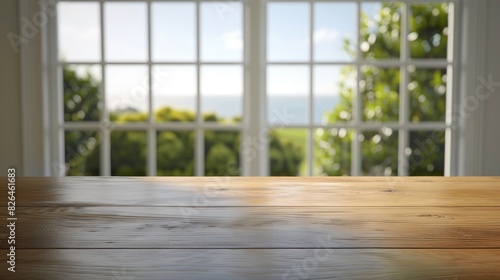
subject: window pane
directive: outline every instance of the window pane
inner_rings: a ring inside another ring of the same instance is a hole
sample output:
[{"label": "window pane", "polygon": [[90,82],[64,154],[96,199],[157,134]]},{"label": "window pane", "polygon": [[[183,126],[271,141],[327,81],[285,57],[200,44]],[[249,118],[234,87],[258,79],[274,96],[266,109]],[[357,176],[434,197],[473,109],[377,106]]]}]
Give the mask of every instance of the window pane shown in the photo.
[{"label": "window pane", "polygon": [[227,1],[218,3],[201,3],[200,19],[201,23],[200,31],[201,39],[200,45],[201,49],[201,61],[242,61],[243,55],[243,9],[241,3]]},{"label": "window pane", "polygon": [[305,160],[306,142],[307,131],[304,129],[274,129],[270,131],[270,145],[269,149],[270,171],[270,176],[288,176],[307,175],[307,164]]},{"label": "window pane", "polygon": [[110,120],[120,122],[135,122],[146,121],[148,117],[148,101],[149,97],[148,86],[148,67],[137,65],[112,65],[106,67],[106,105],[110,113]]},{"label": "window pane", "polygon": [[64,109],[64,121],[99,121],[102,105],[100,93],[101,73],[101,67],[96,65],[68,65],[63,67],[63,71]]},{"label": "window pane", "polygon": [[194,176],[194,142],[195,134],[191,131],[162,131],[157,133],[157,176]]},{"label": "window pane", "polygon": [[268,112],[268,121],[273,124],[285,125],[290,123],[297,124],[304,124],[308,122],[308,114],[309,110],[308,106],[309,78],[309,66],[269,66],[267,73]]},{"label": "window pane", "polygon": [[237,122],[241,120],[242,113],[243,91],[243,71],[241,66],[201,66],[201,103],[204,120],[208,122]]},{"label": "window pane", "polygon": [[399,58],[400,54],[400,28],[401,14],[400,9],[401,5],[400,3],[388,2],[373,2],[369,3],[362,3],[361,20],[361,36],[360,47],[362,58],[372,59]]},{"label": "window pane", "polygon": [[315,3],[314,14],[314,31],[313,35],[314,49],[314,59],[317,61],[340,61],[351,60],[356,57],[357,43],[357,26],[356,22],[357,18],[356,3]]},{"label": "window pane", "polygon": [[111,131],[111,176],[142,176],[146,175],[146,159],[147,155],[146,148],[146,132],[142,131]]},{"label": "window pane", "polygon": [[314,147],[314,158],[313,175],[322,175],[333,176],[350,175],[351,171],[351,147],[353,132],[352,130],[343,128],[337,128],[327,129],[319,128],[314,131],[315,146]]},{"label": "window pane", "polygon": [[58,4],[58,27],[59,49],[59,59],[63,61],[99,61],[101,58],[100,12],[98,3],[76,3],[62,2]]},{"label": "window pane", "polygon": [[[101,139],[100,134],[96,131],[65,131],[65,160],[66,166],[52,166],[56,168],[66,169],[67,175],[72,176],[96,176],[100,175],[100,143]],[[63,174],[62,170],[59,170]]]},{"label": "window pane", "polygon": [[356,89],[356,72],[355,67],[350,65],[338,66],[329,66],[322,65],[314,67],[314,122],[317,124],[326,124],[352,120],[352,102]]},{"label": "window pane", "polygon": [[446,112],[446,69],[417,69],[413,66],[409,66],[410,81],[408,84],[408,89],[410,96],[410,121],[414,122],[429,121],[444,121]]},{"label": "window pane", "polygon": [[147,61],[147,8],[146,3],[111,3],[107,2],[104,7],[105,15],[104,14],[105,28],[105,52],[107,61]]},{"label": "window pane", "polygon": [[398,133],[390,128],[385,127],[378,131],[365,131],[358,136],[358,140],[361,141],[362,157],[362,175],[375,176],[396,176],[398,173]]},{"label": "window pane", "polygon": [[390,121],[398,121],[399,113],[399,89],[400,77],[398,68],[392,68],[386,69],[366,65],[361,67],[360,91],[362,96],[363,121],[385,122]]},{"label": "window pane", "polygon": [[410,54],[412,58],[441,58],[443,59],[447,57],[448,25],[448,3],[427,3],[423,4],[410,4],[411,13],[409,21],[409,31],[408,38],[410,50]]},{"label": "window pane", "polygon": [[240,154],[239,150],[241,138],[239,131],[204,131],[205,145],[205,176],[233,176],[240,175]]},{"label": "window pane", "polygon": [[267,55],[269,61],[307,61],[309,58],[309,3],[268,3],[268,13],[267,22],[268,26],[267,39]]},{"label": "window pane", "polygon": [[409,175],[414,176],[444,176],[445,139],[445,135],[444,131],[414,131],[410,133],[410,148],[407,149],[406,154],[409,155]]},{"label": "window pane", "polygon": [[196,8],[195,3],[158,3],[152,2],[152,59],[156,61],[192,61],[196,60]]},{"label": "window pane", "polygon": [[196,67],[189,65],[171,65],[167,66],[153,66],[153,81],[152,85],[154,115],[156,122],[181,121],[179,122],[194,121],[196,116],[196,94],[197,90]]}]

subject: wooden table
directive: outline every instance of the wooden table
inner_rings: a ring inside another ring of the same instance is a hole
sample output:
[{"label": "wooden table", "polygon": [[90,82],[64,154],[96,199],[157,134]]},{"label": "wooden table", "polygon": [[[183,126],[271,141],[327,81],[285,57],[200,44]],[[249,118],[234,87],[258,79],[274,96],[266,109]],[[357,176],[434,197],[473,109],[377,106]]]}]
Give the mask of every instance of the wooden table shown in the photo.
[{"label": "wooden table", "polygon": [[[6,225],[1,226],[1,279],[106,279],[110,280],[157,279],[431,279],[500,279],[500,177],[462,178],[399,177],[389,178],[346,177],[312,178],[247,177],[221,178],[200,177],[82,178],[18,178],[16,193],[16,273],[7,272],[6,254],[8,250]],[[2,220],[7,224],[7,187],[1,196]],[[6,177],[0,179],[6,187]]]}]

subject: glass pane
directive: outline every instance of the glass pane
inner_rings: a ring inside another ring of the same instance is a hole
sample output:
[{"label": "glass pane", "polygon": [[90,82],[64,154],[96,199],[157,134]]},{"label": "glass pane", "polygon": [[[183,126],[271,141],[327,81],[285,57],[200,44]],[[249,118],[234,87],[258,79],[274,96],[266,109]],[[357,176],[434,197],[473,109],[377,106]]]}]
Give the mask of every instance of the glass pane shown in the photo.
[{"label": "glass pane", "polygon": [[99,61],[101,58],[100,12],[98,3],[73,3],[63,2],[58,4],[58,27],[59,49],[59,59],[63,61]]},{"label": "glass pane", "polygon": [[399,113],[399,89],[400,77],[398,68],[393,68],[387,69],[370,66],[362,66],[361,69],[360,91],[362,96],[363,121],[385,122],[390,121],[398,121]]},{"label": "glass pane", "polygon": [[270,145],[269,149],[270,171],[270,176],[295,176],[300,175],[304,176],[307,175],[307,164],[305,158],[307,130],[303,129],[274,129],[270,131]]},{"label": "glass pane", "polygon": [[112,131],[110,136],[111,138],[111,176],[146,176],[146,160],[147,156],[146,145],[146,132],[142,131]]},{"label": "glass pane", "polygon": [[100,143],[101,139],[100,134],[96,131],[90,131],[65,131],[65,166],[56,166],[62,169],[57,172],[62,175],[64,169],[66,174],[70,176],[100,176]]},{"label": "glass pane", "polygon": [[400,40],[401,4],[392,2],[372,2],[370,3],[362,3],[361,8],[361,35],[360,48],[362,57],[368,59],[400,58]]},{"label": "glass pane", "polygon": [[189,65],[171,65],[167,66],[153,66],[152,79],[153,104],[155,121],[160,122],[179,121],[181,122],[194,121],[196,116],[196,94],[197,90],[196,67]]},{"label": "glass pane", "polygon": [[195,3],[162,3],[152,2],[152,59],[155,61],[192,61],[196,60],[196,7]]},{"label": "glass pane", "polygon": [[357,47],[357,12],[355,3],[315,3],[314,14],[314,31],[313,35],[314,49],[314,59],[317,61],[340,61],[351,60],[356,57]]},{"label": "glass pane", "polygon": [[241,3],[232,3],[228,1],[219,3],[201,3],[200,19],[201,23],[200,37],[201,57],[201,61],[242,61],[243,55],[243,9]]},{"label": "glass pane", "polygon": [[445,135],[444,131],[414,131],[410,133],[410,147],[405,151],[408,156],[409,154],[409,176],[444,176],[445,139]]},{"label": "glass pane", "polygon": [[448,3],[426,3],[424,4],[411,4],[410,6],[411,12],[409,22],[409,31],[408,38],[410,50],[410,54],[412,58],[447,58],[448,26]]},{"label": "glass pane", "polygon": [[201,102],[203,117],[206,122],[237,122],[241,120],[242,113],[243,89],[243,71],[241,66],[201,66]]},{"label": "glass pane", "polygon": [[148,117],[148,101],[149,97],[148,86],[148,67],[139,65],[112,65],[106,67],[106,105],[110,113],[110,120],[120,122],[133,122],[146,121]]},{"label": "glass pane", "polygon": [[194,142],[195,134],[191,131],[162,131],[157,133],[157,176],[194,176],[194,168],[195,164],[194,159]]},{"label": "glass pane", "polygon": [[410,96],[410,121],[414,122],[429,121],[444,121],[446,112],[446,69],[417,69],[413,66],[409,66],[410,81],[408,84],[408,89]]},{"label": "glass pane", "polygon": [[101,67],[96,65],[68,65],[63,67],[64,113],[64,121],[99,121],[102,105],[100,93],[101,73]]},{"label": "glass pane", "polygon": [[314,122],[317,124],[326,124],[352,120],[352,101],[356,91],[356,73],[355,66],[348,65],[340,66],[329,66],[322,65],[314,67]]},{"label": "glass pane", "polygon": [[112,3],[106,2],[104,7],[105,33],[105,52],[107,61],[147,61],[147,7],[146,3]]},{"label": "glass pane", "polygon": [[308,103],[309,81],[309,66],[268,66],[267,76],[268,116],[268,121],[273,124],[284,125],[292,123],[295,124],[304,124],[308,122],[308,117],[309,107]]},{"label": "glass pane", "polygon": [[204,131],[205,145],[205,176],[233,176],[240,175],[240,154],[239,150],[241,138],[239,131]]},{"label": "glass pane", "polygon": [[314,157],[313,176],[321,175],[334,176],[351,175],[351,147],[353,132],[352,130],[343,128],[337,128],[327,129],[319,128],[314,130],[314,138],[315,142],[314,151]]},{"label": "glass pane", "polygon": [[267,21],[268,26],[267,39],[267,57],[269,61],[307,61],[309,58],[309,3],[269,3]]},{"label": "glass pane", "polygon": [[358,140],[361,142],[362,158],[362,175],[375,176],[396,176],[398,172],[398,133],[390,128],[385,127],[377,131],[365,131],[358,136]]}]

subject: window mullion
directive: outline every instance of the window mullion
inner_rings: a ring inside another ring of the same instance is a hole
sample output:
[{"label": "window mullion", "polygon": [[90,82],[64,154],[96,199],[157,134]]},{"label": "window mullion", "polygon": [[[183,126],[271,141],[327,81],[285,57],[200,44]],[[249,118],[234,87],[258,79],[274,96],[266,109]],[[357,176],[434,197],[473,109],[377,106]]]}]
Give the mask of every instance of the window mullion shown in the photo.
[{"label": "window mullion", "polygon": [[201,110],[201,100],[200,69],[201,65],[200,60],[200,28],[201,24],[200,15],[200,9],[201,5],[199,0],[197,0],[196,3],[196,72],[197,70],[196,79],[196,86],[197,90],[196,101],[196,128],[195,155],[194,159],[195,161],[195,176],[204,176],[204,133],[202,124],[203,122],[203,118]]},{"label": "window mullion", "polygon": [[401,44],[400,58],[402,63],[400,68],[399,105],[399,121],[402,127],[399,131],[398,140],[398,176],[407,176],[409,172],[408,158],[405,153],[406,149],[409,145],[409,131],[404,127],[408,122],[408,117],[409,105],[407,84],[409,76],[406,64],[410,59],[409,56],[409,45],[407,40],[407,36],[409,32],[409,13],[410,11],[408,3],[403,3],[401,11],[401,26],[400,28],[401,32],[400,36]]},{"label": "window mullion", "polygon": [[101,36],[100,40],[101,52],[101,99],[102,104],[101,121],[101,138],[100,165],[100,172],[102,176],[111,176],[111,152],[109,116],[106,99],[106,91],[105,87],[106,79],[105,48],[104,44],[105,40],[104,15],[104,0],[100,0],[100,26]]},{"label": "window mullion", "polygon": [[151,31],[151,1],[148,0],[147,5],[147,23],[148,57],[148,99],[149,107],[148,113],[147,146],[147,170],[146,174],[149,176],[156,176],[156,161],[157,157],[156,140],[156,131],[153,125],[154,121],[153,107],[152,88],[152,54]]},{"label": "window mullion", "polygon": [[269,161],[268,156],[269,144],[267,120],[266,75],[266,5],[266,1],[244,1],[244,70],[245,68],[244,87],[243,132],[240,153],[243,175],[258,176],[262,176],[269,175]]},{"label": "window mullion", "polygon": [[306,143],[307,147],[306,151],[307,159],[306,158],[307,166],[307,175],[312,176],[313,171],[314,151],[314,146],[313,113],[313,89],[314,73],[313,69],[314,63],[313,61],[314,57],[314,46],[313,42],[314,30],[313,22],[314,12],[314,5],[313,0],[310,0],[309,6],[309,70],[309,87],[308,100],[309,110],[308,119],[309,126],[307,136],[308,134],[308,138]]},{"label": "window mullion", "polygon": [[457,38],[458,38],[457,33],[458,29],[456,20],[458,19],[459,11],[458,3],[450,3],[449,8],[448,28],[449,36],[447,53],[448,55],[447,60],[452,62],[452,65],[448,65],[446,73],[447,73],[446,90],[446,125],[450,125],[452,127],[446,129],[445,136],[445,163],[444,176],[454,176],[458,175],[458,160],[459,156],[458,142],[457,140],[459,136],[457,127],[453,125],[455,122],[456,115],[453,110],[453,103],[457,103],[455,99],[459,96],[456,93],[457,86],[456,77],[456,62],[459,58],[458,54],[459,52],[455,49],[459,46]]},{"label": "window mullion", "polygon": [[361,157],[361,144],[358,140],[358,135],[360,132],[360,125],[362,121],[362,108],[361,110],[362,101],[359,84],[361,79],[360,67],[361,55],[360,45],[361,41],[361,3],[357,2],[356,7],[357,5],[357,29],[357,43],[356,52],[357,56],[356,61],[356,93],[354,99],[352,101],[353,115],[353,119],[355,128],[353,132],[352,142],[351,169],[351,176],[360,176],[362,155]]}]

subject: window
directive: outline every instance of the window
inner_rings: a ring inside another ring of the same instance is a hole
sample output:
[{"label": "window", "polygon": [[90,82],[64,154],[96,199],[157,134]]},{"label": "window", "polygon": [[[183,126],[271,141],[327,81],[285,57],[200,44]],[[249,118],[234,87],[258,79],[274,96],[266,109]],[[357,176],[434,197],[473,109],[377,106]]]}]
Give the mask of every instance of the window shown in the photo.
[{"label": "window", "polygon": [[99,1],[78,2],[62,1],[58,4],[59,14],[59,63],[63,77],[65,160],[72,175],[239,175],[239,144],[241,139],[243,99],[243,5],[239,2],[221,5],[210,2],[137,1],[133,2]]},{"label": "window", "polygon": [[[267,44],[267,99],[269,120],[273,134],[283,142],[281,151],[271,149],[270,156],[271,175],[286,175],[278,167],[282,165],[293,165],[293,175],[439,175],[450,174],[445,169],[445,159],[451,156],[445,151],[451,144],[451,121],[444,118],[451,113],[453,59],[450,29],[453,25],[453,4],[438,2],[429,3],[371,2],[356,1],[348,2],[318,1],[300,2],[280,2],[268,1]],[[286,123],[273,123],[273,112],[277,112],[280,107],[291,117]]]},{"label": "window", "polygon": [[64,135],[64,158],[70,175],[399,175],[449,175],[455,172],[453,151],[457,145],[452,108],[457,60],[454,48],[457,2],[415,1],[390,2],[356,1],[165,1],[89,1],[61,1],[58,5],[58,60],[62,92],[60,132]]}]

